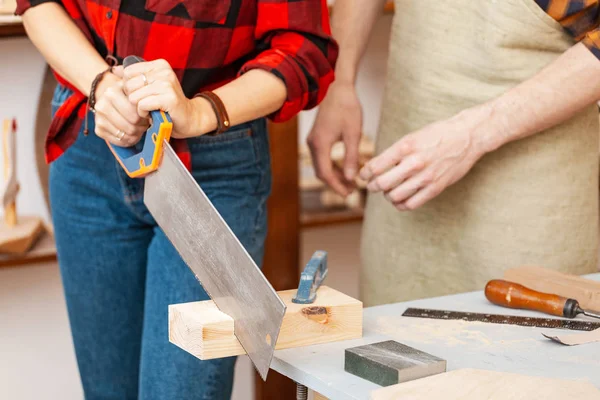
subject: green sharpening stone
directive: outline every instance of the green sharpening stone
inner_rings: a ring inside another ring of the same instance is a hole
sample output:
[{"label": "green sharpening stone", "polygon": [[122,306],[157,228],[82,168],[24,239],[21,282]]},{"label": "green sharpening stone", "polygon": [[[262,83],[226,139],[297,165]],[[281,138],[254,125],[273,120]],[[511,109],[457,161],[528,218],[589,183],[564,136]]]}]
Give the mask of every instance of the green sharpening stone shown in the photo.
[{"label": "green sharpening stone", "polygon": [[392,340],[351,348],[345,350],[345,371],[382,386],[388,386],[445,372],[446,368],[446,361],[419,350]]}]

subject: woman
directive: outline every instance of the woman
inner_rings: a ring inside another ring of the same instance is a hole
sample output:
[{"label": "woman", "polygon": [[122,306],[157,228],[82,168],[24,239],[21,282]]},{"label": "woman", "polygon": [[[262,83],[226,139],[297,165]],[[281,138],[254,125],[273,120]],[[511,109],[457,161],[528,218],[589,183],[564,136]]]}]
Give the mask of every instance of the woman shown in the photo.
[{"label": "woman", "polygon": [[[78,363],[86,399],[223,399],[231,397],[234,358],[202,362],[168,343],[167,305],[209,299],[143,204],[143,180],[129,178],[109,150],[106,142],[119,146],[133,146],[148,127],[148,112],[159,108],[170,113],[175,128],[171,145],[256,262],[261,263],[266,230],[266,202],[270,189],[270,164],[265,115],[279,122],[319,103],[332,80],[337,48],[330,36],[325,0],[278,1],[246,0],[143,1],[135,0],[100,2],[76,0],[18,0],[17,14],[22,15],[28,35],[56,73],[59,83],[53,101],[53,119],[47,139],[47,156],[50,166],[50,197],[60,266]],[[124,69],[111,65],[132,54],[150,60]]]}]

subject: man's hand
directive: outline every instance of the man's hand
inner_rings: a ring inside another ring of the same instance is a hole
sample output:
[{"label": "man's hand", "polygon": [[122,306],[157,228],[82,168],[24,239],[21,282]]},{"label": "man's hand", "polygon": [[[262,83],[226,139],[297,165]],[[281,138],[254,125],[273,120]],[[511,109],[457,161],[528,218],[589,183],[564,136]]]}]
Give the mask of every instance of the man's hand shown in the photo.
[{"label": "man's hand", "polygon": [[[337,81],[331,85],[327,95],[321,105],[312,130],[308,137],[307,142],[310,149],[313,163],[317,177],[323,181],[339,194],[343,196],[349,195],[354,187],[354,182],[358,169],[359,144],[361,135],[362,123],[362,109],[353,84]],[[334,164],[331,158],[331,151],[334,144],[339,141],[343,141],[345,146],[344,167],[342,172],[338,166]]]},{"label": "man's hand", "polygon": [[400,210],[414,210],[440,194],[444,189],[461,179],[484,154],[491,150],[491,144],[485,142],[487,137],[493,137],[487,133],[494,128],[486,123],[490,114],[488,106],[482,106],[467,110],[447,120],[431,124],[400,139],[381,154],[368,162],[360,172],[361,178],[368,181],[367,190],[374,192],[384,191],[386,198]]},{"label": "man's hand", "polygon": [[149,119],[139,116],[135,105],[131,104],[123,90],[123,82],[121,78],[115,75],[107,73],[100,82],[97,88],[96,94],[97,100],[95,106],[95,133],[100,137],[117,146],[128,147],[132,146],[138,142],[143,134],[149,127]]}]

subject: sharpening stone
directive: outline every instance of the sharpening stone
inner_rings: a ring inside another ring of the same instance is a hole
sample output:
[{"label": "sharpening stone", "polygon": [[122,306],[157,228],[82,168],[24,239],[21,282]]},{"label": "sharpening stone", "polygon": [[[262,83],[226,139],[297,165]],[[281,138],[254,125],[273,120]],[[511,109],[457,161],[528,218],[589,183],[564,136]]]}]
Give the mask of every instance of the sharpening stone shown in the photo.
[{"label": "sharpening stone", "polygon": [[391,340],[352,348],[345,349],[345,371],[382,386],[388,386],[445,372],[446,368],[446,361],[412,347]]}]

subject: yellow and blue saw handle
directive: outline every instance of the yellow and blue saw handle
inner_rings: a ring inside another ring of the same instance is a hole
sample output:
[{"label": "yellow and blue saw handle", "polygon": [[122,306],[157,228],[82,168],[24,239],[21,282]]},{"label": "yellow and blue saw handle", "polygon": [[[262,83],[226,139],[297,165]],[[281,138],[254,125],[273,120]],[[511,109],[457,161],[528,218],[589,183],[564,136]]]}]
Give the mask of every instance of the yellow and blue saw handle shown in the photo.
[{"label": "yellow and blue saw handle", "polygon": [[[129,177],[136,178],[141,178],[156,170],[160,163],[162,156],[164,140],[169,141],[171,135],[173,124],[169,114],[163,111],[158,110],[150,112],[151,120],[151,126],[142,136],[140,141],[135,145],[131,147],[120,147],[107,142],[112,152]],[[130,65],[145,61],[141,58],[136,56],[127,56],[124,60],[123,65],[125,68]]]}]

